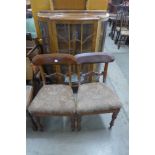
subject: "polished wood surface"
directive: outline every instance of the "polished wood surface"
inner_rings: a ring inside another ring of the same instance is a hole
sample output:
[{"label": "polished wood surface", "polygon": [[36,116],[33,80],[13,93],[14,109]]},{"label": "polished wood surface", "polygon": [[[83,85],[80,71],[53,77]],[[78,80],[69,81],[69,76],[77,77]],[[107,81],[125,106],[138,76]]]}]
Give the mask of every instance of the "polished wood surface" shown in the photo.
[{"label": "polished wood surface", "polygon": [[94,53],[84,53],[75,55],[76,60],[78,64],[79,64],[83,63],[81,64],[96,63],[106,63],[113,62],[115,60],[114,56],[108,53],[104,52],[96,52]]},{"label": "polished wood surface", "polygon": [[107,10],[45,10],[43,9],[38,12],[43,13],[86,13],[99,14],[107,13]]},{"label": "polished wood surface", "polygon": [[109,15],[106,11],[96,10],[95,11],[89,10],[63,10],[51,11],[47,10],[43,10],[39,12],[38,15],[39,18],[49,19],[53,19],[70,20],[70,19],[72,20],[76,20],[81,19],[86,20],[90,19],[90,20],[95,18],[96,19],[108,20]]},{"label": "polished wood surface", "polygon": [[32,61],[34,65],[38,65],[53,64],[58,65],[62,64],[67,65],[72,64],[76,64],[76,58],[74,56],[67,54],[63,54],[56,53],[52,54],[41,54],[34,57]]},{"label": "polished wood surface", "polygon": [[89,10],[107,10],[108,8],[108,0],[87,0],[87,2],[86,6],[87,4],[86,9]]}]

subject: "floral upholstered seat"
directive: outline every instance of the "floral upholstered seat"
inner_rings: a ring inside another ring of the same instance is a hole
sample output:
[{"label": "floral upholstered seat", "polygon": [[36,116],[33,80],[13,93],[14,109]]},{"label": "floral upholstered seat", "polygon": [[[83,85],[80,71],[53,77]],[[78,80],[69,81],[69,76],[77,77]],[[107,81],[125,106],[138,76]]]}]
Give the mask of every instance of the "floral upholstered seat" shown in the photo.
[{"label": "floral upholstered seat", "polygon": [[75,103],[72,90],[71,87],[66,85],[60,84],[58,85],[54,84],[52,85],[44,85],[40,90],[37,95],[34,99],[29,107],[29,111],[32,113],[60,113],[58,114],[65,113],[74,113],[75,111]]},{"label": "floral upholstered seat", "polygon": [[104,111],[113,109],[120,108],[121,106],[118,96],[108,87],[103,83],[90,83],[86,84],[80,85],[77,98],[77,111],[78,113],[85,112],[91,113],[92,112]]}]

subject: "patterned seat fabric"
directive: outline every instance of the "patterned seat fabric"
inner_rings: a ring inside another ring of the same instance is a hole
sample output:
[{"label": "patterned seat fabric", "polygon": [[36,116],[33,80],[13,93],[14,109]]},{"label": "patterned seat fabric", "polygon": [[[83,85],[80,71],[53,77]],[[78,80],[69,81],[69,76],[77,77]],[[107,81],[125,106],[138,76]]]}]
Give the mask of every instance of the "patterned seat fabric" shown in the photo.
[{"label": "patterned seat fabric", "polygon": [[109,87],[102,83],[90,83],[86,84],[80,85],[77,97],[77,112],[92,112],[104,110],[109,110],[119,108],[121,107],[121,105],[118,97]]},{"label": "patterned seat fabric", "polygon": [[27,108],[30,103],[30,101],[32,96],[33,90],[32,86],[26,86],[26,106]]},{"label": "patterned seat fabric", "polygon": [[54,85],[45,85],[41,88],[36,96],[29,107],[29,111],[33,113],[33,112],[40,113],[61,113],[59,114],[67,113],[71,113],[75,112],[75,103],[73,93],[71,87],[66,85],[56,84],[52,84]]}]

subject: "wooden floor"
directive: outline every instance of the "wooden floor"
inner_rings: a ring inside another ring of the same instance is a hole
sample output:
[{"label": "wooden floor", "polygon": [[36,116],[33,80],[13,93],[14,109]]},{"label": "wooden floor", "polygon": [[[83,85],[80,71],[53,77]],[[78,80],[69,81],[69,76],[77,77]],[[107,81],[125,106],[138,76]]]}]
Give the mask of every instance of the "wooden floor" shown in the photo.
[{"label": "wooden floor", "polygon": [[118,50],[116,45],[114,43],[109,37],[107,31],[107,35],[104,50],[108,52],[114,53],[116,60],[115,62],[110,64],[109,67],[107,80],[107,84],[117,93],[121,100],[122,104],[122,108],[115,122],[115,124],[112,130],[108,130],[110,119],[111,121],[111,115],[109,114],[86,116],[82,118],[82,130],[79,132],[70,132],[70,120],[65,117],[52,117],[46,118],[42,121],[45,127],[45,132],[33,132],[29,120],[27,120],[27,155],[128,155],[129,151],[128,152],[129,146],[129,135],[128,137],[129,129],[129,115],[128,111],[129,99],[128,95],[129,93],[129,87],[128,83],[129,81],[128,74],[129,70],[128,66],[129,50],[127,46],[123,46]]}]

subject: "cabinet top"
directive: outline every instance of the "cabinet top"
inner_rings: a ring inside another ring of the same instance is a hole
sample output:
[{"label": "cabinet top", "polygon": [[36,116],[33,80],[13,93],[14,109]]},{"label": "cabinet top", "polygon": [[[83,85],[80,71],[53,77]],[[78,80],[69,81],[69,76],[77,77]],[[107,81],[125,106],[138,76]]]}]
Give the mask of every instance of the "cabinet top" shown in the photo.
[{"label": "cabinet top", "polygon": [[108,19],[109,15],[110,14],[105,11],[101,10],[59,10],[51,11],[47,10],[43,10],[39,12],[38,15],[39,18],[54,20],[71,20],[75,21],[78,20],[97,20],[101,19],[101,20],[105,19],[104,20]]}]

